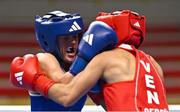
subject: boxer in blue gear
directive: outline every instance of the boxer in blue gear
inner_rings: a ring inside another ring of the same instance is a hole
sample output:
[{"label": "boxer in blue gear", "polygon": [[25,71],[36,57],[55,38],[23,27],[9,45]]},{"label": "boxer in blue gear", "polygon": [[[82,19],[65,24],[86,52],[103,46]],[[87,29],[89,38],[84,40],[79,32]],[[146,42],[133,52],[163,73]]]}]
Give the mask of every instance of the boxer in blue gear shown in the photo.
[{"label": "boxer in blue gear", "polygon": [[[83,70],[87,64],[94,56],[103,51],[108,50],[114,48],[117,42],[116,33],[107,25],[102,22],[98,22],[96,21],[92,23],[91,24],[81,40],[80,44],[78,48],[78,55],[75,60],[75,61],[71,67],[70,72],[74,75],[75,75]],[[57,35],[61,35],[65,36],[69,35],[68,33],[73,31],[77,32],[79,27],[76,26],[78,25],[79,26],[79,22],[71,22],[71,25],[68,27],[68,25],[66,26],[61,26],[56,23],[53,27],[49,25],[51,23],[55,21],[60,21],[58,20],[62,19],[55,16],[59,15],[63,16],[60,13],[55,15],[51,13],[52,14],[46,15],[43,17],[46,19],[42,19],[40,17],[36,18],[36,36],[42,48],[47,52],[49,52],[53,54],[58,60],[61,65],[66,66],[63,62],[62,60],[63,60],[61,52],[58,51],[60,51],[56,45],[57,45]],[[91,92],[99,92],[100,90],[98,84],[93,88],[92,87]],[[64,34],[58,34],[58,32],[60,31],[56,30],[55,31],[52,29],[61,29],[61,32],[62,30]],[[53,19],[49,20],[50,21],[45,20],[50,17],[53,16]],[[69,28],[68,30],[65,30],[61,27],[66,27]],[[71,51],[73,49],[69,48],[68,49],[70,49],[67,51]],[[42,22],[43,20],[43,24],[39,24],[39,22]],[[70,109],[73,110],[78,110],[76,109]],[[65,23],[67,24],[69,22],[69,21]],[[54,31],[52,32],[50,33],[49,31]],[[71,18],[69,15],[68,18]],[[89,51],[90,52],[85,52],[85,51]],[[67,71],[68,69],[69,68],[65,69]],[[38,19],[40,18],[41,20]],[[73,27],[75,26],[76,28]],[[55,41],[51,41],[54,40],[55,40]]]},{"label": "boxer in blue gear", "polygon": [[[75,13],[73,14],[63,12],[59,11],[54,11],[47,14],[42,17],[38,16],[36,16],[35,21],[35,31],[37,40],[40,45],[44,51],[52,54],[56,57],[60,64],[62,68],[66,71],[68,71],[70,66],[73,61],[75,57],[79,40],[83,31],[83,21],[80,15]],[[83,107],[85,103],[86,99],[86,95],[81,98],[78,102],[73,105],[69,107],[65,107],[43,96],[42,96],[38,93],[30,91],[29,93],[30,95],[31,107],[31,111],[80,111]]]}]

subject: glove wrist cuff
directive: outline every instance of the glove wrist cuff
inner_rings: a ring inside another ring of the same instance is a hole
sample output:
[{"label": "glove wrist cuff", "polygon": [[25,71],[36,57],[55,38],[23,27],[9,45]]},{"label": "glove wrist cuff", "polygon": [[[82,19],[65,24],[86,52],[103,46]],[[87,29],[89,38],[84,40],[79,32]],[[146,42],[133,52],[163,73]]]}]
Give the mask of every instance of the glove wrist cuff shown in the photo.
[{"label": "glove wrist cuff", "polygon": [[49,79],[45,76],[44,75],[40,75],[36,81],[35,88],[36,91],[47,97],[48,95],[48,91],[51,86],[55,84],[55,82],[53,80]]},{"label": "glove wrist cuff", "polygon": [[71,66],[70,68],[70,72],[75,75],[82,71],[88,63],[88,61],[83,58],[82,58],[79,56],[77,56],[75,60]]}]

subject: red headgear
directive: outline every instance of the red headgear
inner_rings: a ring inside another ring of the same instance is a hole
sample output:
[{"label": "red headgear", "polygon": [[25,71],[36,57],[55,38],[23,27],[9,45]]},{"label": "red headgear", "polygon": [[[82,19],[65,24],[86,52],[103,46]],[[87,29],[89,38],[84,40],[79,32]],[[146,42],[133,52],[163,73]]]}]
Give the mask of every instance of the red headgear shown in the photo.
[{"label": "red headgear", "polygon": [[120,11],[116,11],[112,13],[100,12],[97,17],[96,20],[97,21],[101,21],[109,25],[116,33],[118,37],[118,41],[117,46],[121,44],[121,43],[125,43],[134,45],[135,47],[139,47],[143,40],[144,40],[145,34],[145,16],[141,16],[137,13],[129,10],[124,10]]}]

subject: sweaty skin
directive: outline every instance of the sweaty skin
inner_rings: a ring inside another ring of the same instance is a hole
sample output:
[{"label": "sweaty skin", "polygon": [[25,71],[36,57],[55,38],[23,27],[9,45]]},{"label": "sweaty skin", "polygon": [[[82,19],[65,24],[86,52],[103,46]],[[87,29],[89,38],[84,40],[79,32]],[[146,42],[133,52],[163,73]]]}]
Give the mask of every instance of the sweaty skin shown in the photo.
[{"label": "sweaty skin", "polygon": [[[71,77],[67,78],[68,80],[66,84],[58,83],[54,84],[49,90],[48,94],[50,98],[59,103],[63,104],[64,106],[68,106],[73,104],[76,101],[82,96],[87,93],[90,88],[94,86],[94,85],[100,78],[107,82],[105,83],[110,83],[133,80],[135,72],[135,68],[136,62],[135,57],[130,53],[125,50],[117,48],[113,50],[104,52],[94,57],[86,67],[83,71],[73,78]],[[49,73],[48,72],[48,77],[52,77],[58,76],[56,77],[61,77],[65,75],[70,76],[72,76],[71,73],[67,72],[65,74],[61,71],[57,71],[53,73],[55,74]],[[152,57],[150,59],[155,66],[160,75],[163,76],[162,69]],[[45,65],[49,63],[52,61],[51,63],[56,63],[53,59],[46,62],[44,62]],[[47,70],[52,69],[51,67],[47,65]],[[43,62],[40,61],[40,63],[43,63]],[[45,54],[43,55],[47,55],[49,54]],[[52,57],[50,56],[50,58],[54,58]],[[57,78],[60,79],[62,78]]]},{"label": "sweaty skin", "polygon": [[64,83],[68,83],[73,77],[73,76],[69,74],[65,75],[63,70],[61,68],[58,61],[57,60],[52,54],[48,53],[38,53],[37,56],[40,63],[40,66],[43,72],[45,72],[45,73],[48,77],[49,78],[56,82]]}]

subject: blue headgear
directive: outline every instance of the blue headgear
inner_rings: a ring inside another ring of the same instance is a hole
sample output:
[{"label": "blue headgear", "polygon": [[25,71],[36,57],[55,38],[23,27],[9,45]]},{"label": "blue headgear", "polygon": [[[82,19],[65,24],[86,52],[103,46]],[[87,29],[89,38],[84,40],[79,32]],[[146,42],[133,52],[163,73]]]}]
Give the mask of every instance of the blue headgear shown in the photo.
[{"label": "blue headgear", "polygon": [[82,18],[81,18],[80,14],[75,13],[73,14],[67,13],[60,11],[54,11],[47,14],[42,17],[38,16],[36,16],[35,21],[35,28],[36,38],[41,47],[47,52],[51,53],[59,60],[57,61],[62,61],[62,56],[59,50],[58,45],[58,37],[61,38],[61,36],[74,35],[75,35],[82,32],[84,27]]}]

